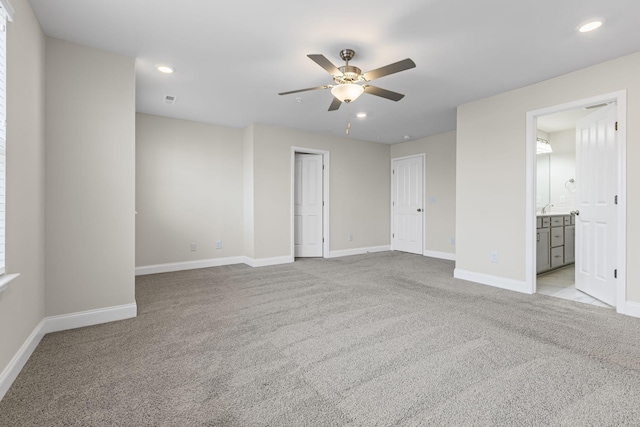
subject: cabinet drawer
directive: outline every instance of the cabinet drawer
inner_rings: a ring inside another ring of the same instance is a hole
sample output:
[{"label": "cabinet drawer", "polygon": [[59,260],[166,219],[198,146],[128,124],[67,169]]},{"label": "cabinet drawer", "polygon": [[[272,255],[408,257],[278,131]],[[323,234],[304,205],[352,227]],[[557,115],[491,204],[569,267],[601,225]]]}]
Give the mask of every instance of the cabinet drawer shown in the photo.
[{"label": "cabinet drawer", "polygon": [[537,229],[542,228],[542,219],[541,217],[537,217],[536,220],[536,227]]},{"label": "cabinet drawer", "polygon": [[551,248],[564,245],[564,227],[552,227],[551,230]]},{"label": "cabinet drawer", "polygon": [[564,264],[564,247],[562,246],[558,246],[560,247],[555,247],[551,249],[551,258],[550,260],[551,264],[551,268],[559,267],[560,266]]},{"label": "cabinet drawer", "polygon": [[571,216],[564,216],[564,225],[571,225]]},{"label": "cabinet drawer", "polygon": [[[550,217],[541,217],[542,223],[541,228],[549,228],[550,226]],[[539,226],[538,228],[540,228]]]},{"label": "cabinet drawer", "polygon": [[549,218],[551,218],[551,227],[556,227],[565,225],[564,224],[564,217],[560,216],[554,216]]}]

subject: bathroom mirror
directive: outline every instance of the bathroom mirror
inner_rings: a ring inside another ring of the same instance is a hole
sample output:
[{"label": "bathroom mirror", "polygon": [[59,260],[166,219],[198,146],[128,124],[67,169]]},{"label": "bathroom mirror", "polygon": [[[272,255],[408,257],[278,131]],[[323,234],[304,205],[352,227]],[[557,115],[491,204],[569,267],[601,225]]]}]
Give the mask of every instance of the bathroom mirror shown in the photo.
[{"label": "bathroom mirror", "polygon": [[550,154],[537,154],[537,192],[536,203],[538,212],[545,206],[550,203]]}]

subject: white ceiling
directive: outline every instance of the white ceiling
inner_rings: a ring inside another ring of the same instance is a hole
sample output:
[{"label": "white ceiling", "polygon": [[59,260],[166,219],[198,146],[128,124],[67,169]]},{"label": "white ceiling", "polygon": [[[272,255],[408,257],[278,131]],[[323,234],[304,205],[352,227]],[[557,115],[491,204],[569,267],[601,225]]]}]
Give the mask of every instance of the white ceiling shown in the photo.
[{"label": "white ceiling", "polygon": [[[30,0],[46,35],[136,58],[136,108],[140,112],[241,128],[256,122],[342,136],[350,116],[352,123],[350,137],[386,143],[404,142],[404,134],[414,139],[456,129],[456,106],[550,78],[640,50],[640,0],[400,0],[352,0],[341,4],[315,0],[243,0],[227,1],[195,0],[168,1],[150,0]],[[328,89],[278,97],[279,92],[329,84],[332,77],[305,55],[322,53],[336,65],[343,65],[337,53],[344,48],[353,48],[357,55],[350,63],[367,71],[410,57],[418,67],[373,81],[376,86],[406,94],[398,103],[367,94],[334,112],[327,112],[332,97]],[[593,33],[579,34],[575,27],[594,16],[607,18],[606,25]],[[169,64],[177,69],[173,75],[162,75],[154,69],[157,64]],[[165,94],[178,97],[174,105],[163,104]],[[355,112],[367,111],[367,119],[355,119]]]},{"label": "white ceiling", "polygon": [[600,108],[585,109],[587,108],[578,108],[576,109],[568,110],[544,116],[537,117],[537,129],[541,130],[548,133],[553,133],[577,128],[576,127],[576,122],[590,114],[595,112]]}]

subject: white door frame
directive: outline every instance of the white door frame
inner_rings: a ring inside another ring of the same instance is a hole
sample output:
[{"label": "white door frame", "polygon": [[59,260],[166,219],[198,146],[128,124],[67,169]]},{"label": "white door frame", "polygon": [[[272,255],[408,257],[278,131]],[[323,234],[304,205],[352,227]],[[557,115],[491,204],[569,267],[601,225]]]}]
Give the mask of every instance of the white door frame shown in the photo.
[{"label": "white door frame", "polygon": [[425,207],[426,201],[426,152],[418,154],[400,157],[392,158],[390,164],[390,178],[391,182],[390,203],[390,246],[391,250],[396,250],[393,246],[393,228],[394,220],[393,216],[394,212],[393,199],[394,194],[393,185],[394,174],[393,171],[394,161],[399,160],[403,160],[418,157],[422,157],[422,178],[423,182],[422,219],[422,255],[424,256],[426,240],[426,211]]},{"label": "white door frame", "polygon": [[291,163],[290,168],[291,172],[290,205],[290,233],[291,259],[295,259],[294,213],[295,193],[295,157],[296,153],[301,154],[319,154],[323,156],[323,188],[322,192],[323,202],[323,230],[322,234],[323,240],[323,251],[322,258],[329,258],[329,191],[330,155],[329,151],[316,149],[291,146]]},{"label": "white door frame", "polygon": [[526,204],[525,226],[526,234],[525,238],[526,250],[525,283],[531,294],[536,293],[536,193],[536,145],[537,117],[574,109],[610,102],[617,102],[617,112],[618,130],[616,143],[617,157],[617,192],[618,196],[617,229],[617,255],[616,309],[618,313],[626,314],[626,138],[626,123],[627,111],[626,90],[622,90],[589,98],[527,112],[526,117]]}]

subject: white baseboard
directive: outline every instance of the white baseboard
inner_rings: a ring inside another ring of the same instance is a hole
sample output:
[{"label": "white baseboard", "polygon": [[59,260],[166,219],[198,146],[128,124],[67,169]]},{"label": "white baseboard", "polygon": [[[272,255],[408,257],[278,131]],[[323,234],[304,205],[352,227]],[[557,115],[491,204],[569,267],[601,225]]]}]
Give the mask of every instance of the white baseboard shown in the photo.
[{"label": "white baseboard", "polygon": [[427,257],[429,257],[448,260],[455,261],[456,259],[456,254],[454,253],[441,252],[439,251],[424,250],[423,255]]},{"label": "white baseboard", "polygon": [[294,262],[294,258],[291,255],[285,256],[266,258],[261,258],[255,259],[247,257],[243,257],[243,262],[249,266],[254,267],[261,267],[277,265],[290,263]]},{"label": "white baseboard", "polygon": [[182,262],[168,263],[154,265],[135,267],[135,276],[162,273],[180,271],[213,267],[245,263],[246,257],[238,256],[240,257],[233,257],[219,258],[200,260]]},{"label": "white baseboard", "polygon": [[454,272],[454,278],[460,279],[508,290],[529,294],[531,294],[531,292],[525,281],[520,281],[512,279],[464,270],[455,267]]},{"label": "white baseboard", "polygon": [[626,304],[626,310],[624,314],[628,315],[629,316],[640,318],[640,303],[633,302],[627,301]]},{"label": "white baseboard", "polygon": [[123,305],[104,308],[56,316],[45,317],[44,321],[43,332],[48,333],[55,332],[82,327],[94,325],[137,317],[137,303]]},{"label": "white baseboard", "polygon": [[367,247],[348,249],[342,250],[330,251],[326,258],[332,258],[370,253],[382,252],[391,250],[390,245],[386,245],[382,246]]},{"label": "white baseboard", "polygon": [[43,332],[45,323],[44,318],[36,327],[23,344],[0,375],[0,400],[2,399],[21,371],[41,340],[45,333]]},{"label": "white baseboard", "polygon": [[11,386],[41,340],[46,333],[55,332],[76,328],[104,323],[136,317],[137,313],[137,307],[136,303],[130,304],[56,316],[45,317],[33,331],[0,375],[0,400],[2,399]]}]

